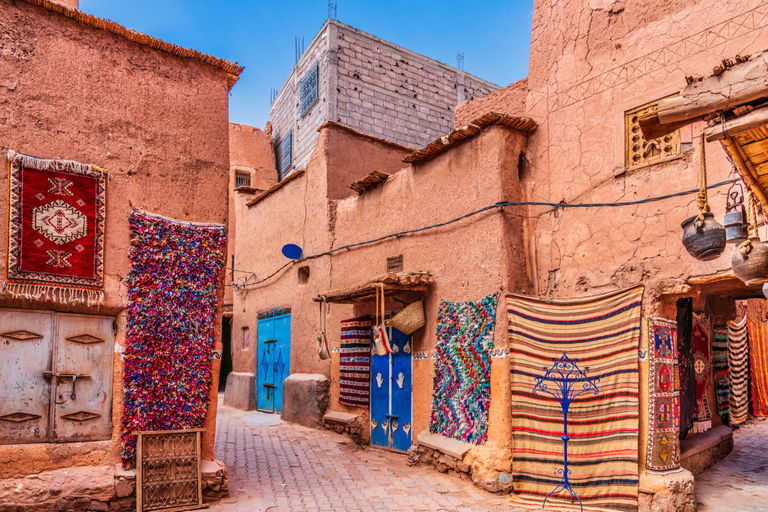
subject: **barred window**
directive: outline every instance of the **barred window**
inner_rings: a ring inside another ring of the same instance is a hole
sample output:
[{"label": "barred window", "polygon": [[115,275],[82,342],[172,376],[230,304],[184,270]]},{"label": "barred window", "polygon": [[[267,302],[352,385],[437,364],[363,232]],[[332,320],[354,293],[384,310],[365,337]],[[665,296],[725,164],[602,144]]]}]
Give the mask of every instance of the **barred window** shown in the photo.
[{"label": "barred window", "polygon": [[300,115],[303,117],[318,100],[318,88],[319,66],[317,60],[306,73],[299,83],[300,102]]},{"label": "barred window", "polygon": [[235,177],[235,188],[244,187],[251,187],[251,177],[250,173],[237,171]]},{"label": "barred window", "polygon": [[658,108],[658,101],[625,112],[625,166],[629,168],[646,166],[680,157],[682,153],[679,129],[667,135],[651,140],[645,140],[639,124],[639,117],[644,113]]},{"label": "barred window", "polygon": [[289,130],[280,140],[276,147],[277,165],[280,180],[285,178],[287,171],[292,167],[292,130]]}]

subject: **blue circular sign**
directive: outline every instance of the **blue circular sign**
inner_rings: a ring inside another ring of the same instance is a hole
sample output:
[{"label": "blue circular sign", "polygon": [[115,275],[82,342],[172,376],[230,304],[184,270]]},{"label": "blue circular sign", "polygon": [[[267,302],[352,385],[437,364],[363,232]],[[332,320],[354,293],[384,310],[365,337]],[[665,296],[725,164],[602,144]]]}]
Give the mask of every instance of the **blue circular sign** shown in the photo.
[{"label": "blue circular sign", "polygon": [[303,252],[302,248],[297,245],[293,244],[287,244],[282,247],[282,254],[287,258],[294,260],[300,259]]}]

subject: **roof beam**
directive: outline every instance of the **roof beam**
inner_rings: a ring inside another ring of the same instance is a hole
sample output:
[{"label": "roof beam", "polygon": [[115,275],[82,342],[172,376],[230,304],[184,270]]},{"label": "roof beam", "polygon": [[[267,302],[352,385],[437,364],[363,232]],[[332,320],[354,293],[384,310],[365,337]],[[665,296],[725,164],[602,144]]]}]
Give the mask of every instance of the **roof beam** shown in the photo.
[{"label": "roof beam", "polygon": [[705,128],[704,133],[706,140],[709,142],[726,139],[728,137],[752,130],[768,124],[768,106],[755,110],[750,113],[722,123]]}]

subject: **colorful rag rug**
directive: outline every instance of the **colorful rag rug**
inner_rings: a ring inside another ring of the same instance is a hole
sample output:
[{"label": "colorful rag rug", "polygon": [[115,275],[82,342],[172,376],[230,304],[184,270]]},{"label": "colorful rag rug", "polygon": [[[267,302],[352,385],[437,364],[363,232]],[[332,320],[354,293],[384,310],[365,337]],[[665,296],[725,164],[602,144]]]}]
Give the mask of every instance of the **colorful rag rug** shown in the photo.
[{"label": "colorful rag rug", "polygon": [[678,360],[680,380],[680,404],[681,438],[683,438],[692,427],[697,413],[696,388],[696,383],[693,352],[693,338],[692,334],[693,320],[693,314],[692,297],[677,299],[677,313],[676,317],[678,332]]},{"label": "colorful rag rug", "polygon": [[728,339],[728,332],[727,328],[723,327],[715,330],[712,346],[712,365],[714,373],[716,397],[718,408],[718,414],[725,419],[729,418],[730,412],[730,393],[729,370]]},{"label": "colorful rag rug", "polygon": [[749,348],[746,315],[740,322],[727,322],[729,338],[728,342],[730,395],[730,422],[731,426],[740,424],[747,420],[749,411]]},{"label": "colorful rag rug", "polygon": [[103,301],[104,247],[107,172],[97,167],[64,160],[45,160],[8,151],[9,189],[8,244],[6,278],[2,292],[11,296],[34,300],[48,300],[69,304],[83,303],[92,304]]},{"label": "colorful rag rug", "polygon": [[339,403],[359,407],[368,408],[370,401],[370,376],[371,354],[371,329],[372,323],[370,315],[341,321],[341,343],[339,368],[340,372],[340,390]]},{"label": "colorful rag rug", "polygon": [[[553,363],[565,354],[592,378],[596,380],[597,394],[591,392],[580,395],[571,403],[568,415],[568,457],[569,481],[584,505],[584,510],[636,510],[638,506],[638,447],[639,413],[638,351],[643,287],[639,287],[600,296],[547,301],[515,296],[508,297],[512,406],[514,506],[540,508],[544,499],[561,481],[563,465],[563,413],[559,401],[547,394],[532,391],[536,383]],[[561,492],[546,499],[546,509],[579,510],[579,503],[572,504],[567,494]]]},{"label": "colorful rag rug", "polygon": [[677,323],[668,320],[648,318],[649,388],[649,420],[646,468],[652,471],[667,471],[679,468],[680,447],[679,442],[680,419],[678,362],[677,357]]},{"label": "colorful rag rug", "polygon": [[430,432],[474,444],[484,444],[487,439],[488,410],[490,401],[490,353],[493,348],[497,295],[493,294],[473,302],[453,302],[441,301],[438,309],[436,355],[432,409],[429,428]]},{"label": "colorful rag rug", "polygon": [[212,377],[212,352],[214,347],[220,272],[225,262],[226,234],[224,226],[183,223],[135,211],[130,215],[130,269],[127,280],[128,290],[127,320],[123,383],[125,392],[122,421],[122,462],[126,468],[135,461],[135,431],[170,430],[202,427],[206,416]]},{"label": "colorful rag rug", "polygon": [[692,432],[697,433],[704,432],[712,428],[711,414],[706,392],[708,387],[710,368],[710,341],[711,337],[710,322],[709,318],[700,314],[694,314],[694,318],[692,330],[693,342],[693,360],[695,375],[695,386],[696,392],[697,414],[696,419],[693,424]]},{"label": "colorful rag rug", "polygon": [[768,417],[768,324],[764,323],[758,323],[748,319],[747,324],[749,336],[751,372],[752,394],[752,406],[754,417]]}]

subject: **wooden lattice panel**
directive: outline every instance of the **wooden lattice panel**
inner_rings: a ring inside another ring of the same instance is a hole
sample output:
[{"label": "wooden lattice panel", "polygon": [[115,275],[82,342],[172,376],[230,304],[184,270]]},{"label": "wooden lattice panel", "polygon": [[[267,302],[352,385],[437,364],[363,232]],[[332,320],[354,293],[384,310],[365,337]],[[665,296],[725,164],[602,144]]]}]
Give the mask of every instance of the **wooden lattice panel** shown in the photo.
[{"label": "wooden lattice panel", "polygon": [[203,429],[187,429],[189,430],[137,432],[137,512],[160,510],[172,510],[177,511],[203,508],[200,463],[200,440]]},{"label": "wooden lattice panel", "polygon": [[639,119],[642,113],[656,106],[656,103],[631,110],[625,113],[625,164],[627,168],[634,168],[662,162],[677,158],[681,155],[680,129],[660,137],[650,140],[645,139],[639,123]]}]

